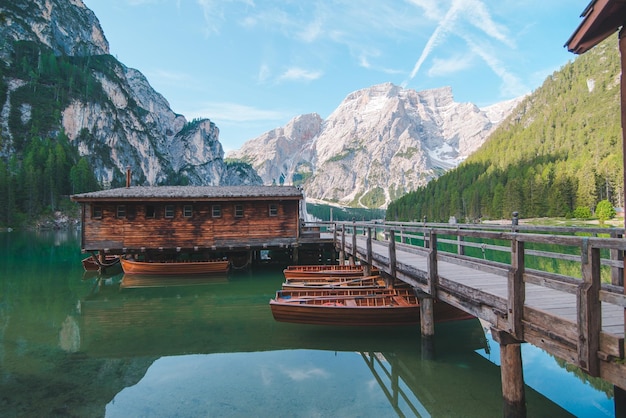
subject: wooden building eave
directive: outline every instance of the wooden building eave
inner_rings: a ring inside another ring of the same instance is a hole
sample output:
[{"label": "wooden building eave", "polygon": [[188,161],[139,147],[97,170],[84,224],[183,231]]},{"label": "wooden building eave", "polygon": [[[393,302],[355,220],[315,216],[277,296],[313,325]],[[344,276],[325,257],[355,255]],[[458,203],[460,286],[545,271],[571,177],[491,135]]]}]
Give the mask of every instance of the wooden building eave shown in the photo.
[{"label": "wooden building eave", "polygon": [[626,0],[592,0],[582,13],[583,20],[579,26],[568,40],[565,45],[569,51],[577,54],[581,54],[587,51],[617,31],[624,23],[626,15]]}]

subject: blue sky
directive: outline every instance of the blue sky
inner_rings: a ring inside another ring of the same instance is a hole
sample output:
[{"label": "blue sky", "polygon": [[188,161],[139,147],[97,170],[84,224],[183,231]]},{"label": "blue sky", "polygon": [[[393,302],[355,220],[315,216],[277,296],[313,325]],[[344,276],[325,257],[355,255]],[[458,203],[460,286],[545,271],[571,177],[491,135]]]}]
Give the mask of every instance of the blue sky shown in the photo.
[{"label": "blue sky", "polygon": [[326,119],[350,92],[388,81],[418,91],[451,85],[456,102],[474,102],[481,107],[529,93],[540,86],[546,77],[577,57],[562,47],[581,21],[580,15],[589,0],[206,0],[83,0],[99,19],[110,46],[110,53],[126,65],[142,72],[154,88],[168,100],[173,110],[190,120],[199,117],[212,119],[220,129],[220,141],[226,150],[237,149],[246,141],[284,124],[297,115],[315,112]]}]

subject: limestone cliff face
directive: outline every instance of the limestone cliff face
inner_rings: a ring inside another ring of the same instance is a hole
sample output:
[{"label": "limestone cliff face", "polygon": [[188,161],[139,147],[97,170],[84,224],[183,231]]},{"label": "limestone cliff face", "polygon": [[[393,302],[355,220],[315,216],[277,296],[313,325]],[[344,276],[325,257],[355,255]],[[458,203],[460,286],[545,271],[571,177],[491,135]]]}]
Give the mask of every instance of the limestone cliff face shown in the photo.
[{"label": "limestone cliff face", "polygon": [[[189,122],[181,115],[174,113],[165,98],[151,87],[148,81],[139,71],[127,67],[108,54],[108,45],[96,16],[79,0],[14,0],[0,3],[0,18],[4,21],[0,25],[0,59],[11,66],[11,54],[15,41],[30,41],[50,49],[57,55],[70,56],[88,56],[99,65],[91,66],[91,73],[103,90],[105,98],[82,97],[73,99],[62,109],[56,130],[38,134],[53,137],[62,129],[78,148],[81,155],[86,156],[94,169],[96,176],[105,186],[123,177],[127,167],[131,167],[134,183],[151,185],[166,184],[220,185],[227,184],[260,184],[260,179],[253,170],[240,166],[235,169],[229,169],[223,159],[224,154],[219,138],[219,128],[208,119]],[[19,109],[24,124],[30,120],[33,109],[39,105],[34,98],[31,103],[13,103],[12,93],[31,81],[7,77],[3,80],[6,87],[6,98],[0,113],[0,125],[3,137],[10,141],[3,143],[0,153],[6,155],[12,152],[11,141],[14,137],[8,117],[15,108]]]},{"label": "limestone cliff face", "polygon": [[99,102],[74,101],[63,111],[61,124],[70,140],[75,142],[82,155],[88,156],[96,171],[97,177],[106,183],[112,181],[118,172],[124,172],[125,167],[131,166],[135,182],[142,184],[162,184],[176,182],[184,178],[191,184],[220,185],[226,169],[223,159],[223,149],[218,139],[220,131],[211,121],[205,120],[188,123],[184,117],[173,112],[164,97],[154,91],[141,73],[116,62],[116,78],[112,80],[103,74],[96,74],[110,100]]},{"label": "limestone cliff face", "polygon": [[[518,100],[502,103],[483,110],[472,104],[455,102],[450,87],[419,92],[386,83],[351,93],[325,121],[321,122],[318,115],[304,115],[293,120],[284,128],[280,128],[248,142],[239,150],[231,153],[228,157],[239,158],[252,164],[266,183],[274,182],[279,174],[285,178],[285,183],[302,182],[309,198],[370,207],[384,207],[392,200],[425,184],[447,170],[454,167],[480,146],[500,121],[513,110]],[[309,130],[293,127],[307,125]]]},{"label": "limestone cliff face", "polygon": [[12,51],[12,40],[19,40],[33,41],[45,45],[59,55],[78,56],[109,54],[109,46],[98,20],[92,11],[87,8],[81,0],[11,0],[3,1],[0,5],[0,59],[8,60]]}]

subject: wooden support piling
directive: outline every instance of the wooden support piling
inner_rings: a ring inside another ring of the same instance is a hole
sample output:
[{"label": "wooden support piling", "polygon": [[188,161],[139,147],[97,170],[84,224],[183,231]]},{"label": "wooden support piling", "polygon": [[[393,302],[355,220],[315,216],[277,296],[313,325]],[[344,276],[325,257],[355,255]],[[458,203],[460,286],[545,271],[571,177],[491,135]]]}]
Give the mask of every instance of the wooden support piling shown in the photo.
[{"label": "wooden support piling", "polygon": [[522,418],[526,417],[526,406],[524,382],[521,351],[521,342],[508,333],[503,331],[497,330],[492,328],[491,332],[494,339],[500,345],[501,379],[503,399],[503,416],[507,418]]},{"label": "wooden support piling", "polygon": [[420,299],[420,321],[421,333],[422,337],[433,337],[435,332],[434,305],[434,298],[427,296]]}]

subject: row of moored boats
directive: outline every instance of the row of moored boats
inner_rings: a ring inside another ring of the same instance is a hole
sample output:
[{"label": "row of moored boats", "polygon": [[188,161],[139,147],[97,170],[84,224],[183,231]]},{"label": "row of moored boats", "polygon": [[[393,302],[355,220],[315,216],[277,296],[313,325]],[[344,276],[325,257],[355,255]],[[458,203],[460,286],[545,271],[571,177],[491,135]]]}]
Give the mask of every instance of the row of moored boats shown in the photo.
[{"label": "row of moored boats", "polygon": [[[363,326],[382,325],[417,325],[420,321],[420,309],[419,300],[411,287],[402,282],[388,283],[379,273],[378,269],[372,268],[373,275],[365,276],[363,265],[304,265],[302,266],[290,266],[284,270],[285,280],[282,287],[270,301],[271,312],[276,321],[306,324]],[[89,257],[82,262],[86,269],[93,269],[119,262],[126,275],[184,275],[226,273],[229,268],[229,260],[162,262],[155,261],[147,262],[122,257],[106,259],[102,261]],[[440,301],[434,305],[435,322],[472,318],[468,314]]]},{"label": "row of moored boats", "polygon": [[[283,322],[325,325],[370,326],[381,325],[418,325],[420,320],[420,310],[419,301],[412,288],[401,282],[388,285],[381,275],[363,276],[363,266],[343,265],[291,266],[284,270],[285,280],[282,287],[270,301],[271,310],[275,320]],[[436,303],[435,308],[435,320],[439,322],[451,320],[466,319],[471,317],[463,312],[444,303]]]}]

